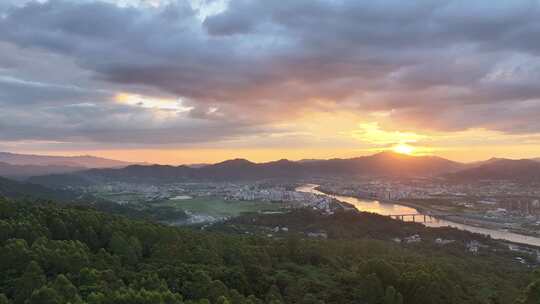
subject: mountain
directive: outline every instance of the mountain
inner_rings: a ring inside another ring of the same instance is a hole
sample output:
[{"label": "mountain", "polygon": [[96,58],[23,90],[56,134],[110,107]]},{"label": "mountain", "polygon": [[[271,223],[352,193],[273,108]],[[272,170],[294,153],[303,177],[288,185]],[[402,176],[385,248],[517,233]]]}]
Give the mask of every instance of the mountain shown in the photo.
[{"label": "mountain", "polygon": [[465,165],[438,157],[430,156],[410,156],[387,152],[383,152],[374,155],[348,159],[313,160],[296,162],[283,159],[277,161],[262,163],[254,163],[244,159],[234,159],[198,168],[183,166],[154,165],[150,166],[136,165],[118,169],[94,169],[68,174],[60,174],[34,177],[29,180],[33,182],[55,187],[64,186],[83,186],[103,182],[118,181],[151,183],[162,182],[198,181],[258,180],[272,178],[288,178],[292,179],[312,177],[339,176],[382,176],[393,177],[416,176],[435,176],[464,169]]},{"label": "mountain", "polygon": [[[500,161],[507,160],[511,160],[513,159],[503,158],[493,157],[489,159],[482,161],[478,161],[466,164],[468,168],[473,168],[488,164],[494,163]],[[529,160],[540,162],[540,158],[531,158],[531,159],[527,159]],[[522,160],[528,160],[526,159],[524,159]]]},{"label": "mountain", "polygon": [[185,165],[191,168],[199,168],[204,167],[210,165],[209,163],[195,163],[191,164]]},{"label": "mountain", "polygon": [[492,157],[492,158],[485,160],[481,161],[477,161],[469,163],[466,164],[467,168],[467,169],[481,167],[479,166],[491,164],[502,160],[506,160],[507,159],[503,158]]},{"label": "mountain", "polygon": [[383,152],[372,155],[349,159],[334,159],[322,161],[314,161],[304,162],[303,165],[313,171],[323,174],[330,172],[339,174],[358,175],[372,175],[393,177],[408,176],[435,176],[444,173],[454,172],[464,168],[465,165],[457,162],[434,156],[412,156],[391,152]]},{"label": "mountain", "polygon": [[85,170],[93,168],[121,168],[136,164],[134,163],[121,161],[91,156],[48,156],[40,155],[18,154],[6,152],[0,152],[0,176],[21,180],[23,180],[31,176],[71,173],[77,171]]},{"label": "mountain", "polygon": [[0,152],[0,162],[1,162],[13,165],[47,166],[67,167],[86,168],[103,168],[124,167],[135,164],[134,163],[115,160],[86,155],[84,156],[48,156],[42,155],[20,154],[5,152]]},{"label": "mountain", "polygon": [[508,180],[522,182],[540,182],[540,162],[528,159],[515,160],[507,159],[497,159],[491,162],[487,162],[477,167],[472,168],[446,175],[448,179],[461,182],[485,180]]},{"label": "mountain", "polygon": [[41,166],[37,165],[14,165],[3,162],[0,162],[0,176],[5,177],[16,179],[24,179],[31,176],[41,175],[45,175],[61,173],[66,173],[78,171],[88,169],[83,167],[76,167],[57,165],[46,165]]}]

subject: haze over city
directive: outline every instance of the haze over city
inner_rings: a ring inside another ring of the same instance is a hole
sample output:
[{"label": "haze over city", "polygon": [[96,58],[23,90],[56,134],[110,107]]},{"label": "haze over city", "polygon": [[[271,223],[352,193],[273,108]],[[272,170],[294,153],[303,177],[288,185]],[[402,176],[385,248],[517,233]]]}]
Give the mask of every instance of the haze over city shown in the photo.
[{"label": "haze over city", "polygon": [[210,163],[241,157],[254,161],[343,158],[368,155],[387,150],[416,155],[431,154],[462,162],[485,160],[492,157],[531,158],[540,156],[540,46],[538,42],[539,8],[538,1],[429,1],[425,2],[401,1],[211,1],[146,1],[54,0],[48,1],[4,0],[0,7],[0,151],[54,155],[75,155],[88,154],[130,161],[167,164]]}]

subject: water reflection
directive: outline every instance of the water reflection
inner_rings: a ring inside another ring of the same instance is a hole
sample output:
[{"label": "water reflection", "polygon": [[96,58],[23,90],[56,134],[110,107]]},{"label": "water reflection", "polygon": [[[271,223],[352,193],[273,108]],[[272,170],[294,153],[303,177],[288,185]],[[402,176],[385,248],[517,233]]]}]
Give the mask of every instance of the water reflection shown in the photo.
[{"label": "water reflection", "polygon": [[[422,214],[417,209],[402,205],[393,203],[384,203],[376,200],[364,199],[359,199],[354,197],[337,195],[328,195],[315,189],[319,185],[307,184],[296,188],[296,191],[312,193],[322,195],[326,195],[334,198],[340,201],[348,203],[352,205],[357,209],[361,211],[376,213],[382,215],[411,214]],[[488,235],[495,239],[501,239],[519,243],[527,244],[536,246],[540,246],[540,238],[532,237],[504,231],[467,225],[446,220],[438,219],[434,219],[433,221],[423,224],[429,227],[446,227],[448,226],[472,232]],[[407,221],[412,221],[412,218],[406,218]]]}]

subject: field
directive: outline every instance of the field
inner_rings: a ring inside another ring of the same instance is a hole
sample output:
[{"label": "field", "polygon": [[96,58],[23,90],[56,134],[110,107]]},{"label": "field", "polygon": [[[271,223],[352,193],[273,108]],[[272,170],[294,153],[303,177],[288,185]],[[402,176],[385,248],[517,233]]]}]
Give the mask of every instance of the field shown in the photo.
[{"label": "field", "polygon": [[200,197],[196,198],[181,200],[165,200],[152,204],[161,207],[171,207],[177,210],[181,210],[186,211],[191,214],[205,215],[210,216],[215,218],[232,217],[248,212],[269,211],[275,211],[283,208],[283,204],[265,202],[247,201],[229,201],[213,197]]},{"label": "field", "polygon": [[146,196],[142,193],[125,191],[127,192],[105,192],[95,193],[99,197],[116,202],[123,205],[127,205],[143,215],[147,218],[175,225],[180,225],[213,222],[223,219],[238,216],[244,213],[258,212],[263,211],[277,211],[284,208],[284,204],[256,201],[234,201],[227,200],[217,197],[191,197],[187,195],[174,195],[169,198],[153,198]]}]

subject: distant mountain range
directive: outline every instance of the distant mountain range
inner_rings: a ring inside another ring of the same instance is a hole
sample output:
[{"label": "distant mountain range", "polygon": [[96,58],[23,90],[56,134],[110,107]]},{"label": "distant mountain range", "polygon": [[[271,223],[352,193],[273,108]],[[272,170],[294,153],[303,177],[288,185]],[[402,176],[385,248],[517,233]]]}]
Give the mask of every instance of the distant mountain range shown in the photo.
[{"label": "distant mountain range", "polygon": [[454,181],[468,182],[478,180],[513,180],[523,182],[535,181],[540,180],[540,160],[513,160],[501,158],[494,158],[484,161],[467,164],[452,161],[434,156],[411,156],[390,152],[382,152],[373,155],[347,159],[342,159],[289,161],[284,159],[272,162],[256,163],[243,159],[235,159],[209,165],[200,164],[195,166],[145,165],[131,165],[121,168],[101,168],[31,177],[28,181],[52,187],[84,186],[106,182],[117,181],[145,183],[162,183],[184,181],[233,181],[269,179],[273,178],[290,179],[322,177],[358,177],[362,176],[395,177],[442,177]]},{"label": "distant mountain range", "polygon": [[14,165],[2,162],[0,162],[0,176],[5,177],[21,180],[31,176],[64,173],[79,171],[89,169],[84,167],[76,167],[56,165],[49,165],[45,166],[35,165]]},{"label": "distant mountain range", "polygon": [[20,154],[5,152],[0,152],[0,176],[18,179],[23,179],[32,176],[75,172],[92,168],[120,168],[135,164],[135,163],[121,161],[91,156],[50,156],[38,155]]},{"label": "distant mountain range", "polygon": [[447,178],[454,181],[462,182],[486,180],[507,180],[521,182],[540,182],[540,162],[536,160],[524,159],[519,160],[503,159],[491,159],[475,167],[446,175]]},{"label": "distant mountain range", "polygon": [[71,167],[94,168],[106,168],[123,167],[135,164],[136,163],[115,160],[87,155],[83,156],[48,156],[42,155],[20,154],[5,152],[0,152],[0,162],[1,162],[13,165],[23,165],[46,166],[64,166]]},{"label": "distant mountain range", "polygon": [[433,156],[410,156],[389,152],[383,152],[373,155],[347,159],[314,160],[297,162],[286,160],[281,160],[263,163],[254,163],[244,159],[234,159],[215,164],[200,167],[155,165],[148,166],[140,165],[134,165],[118,169],[93,169],[67,174],[59,174],[34,177],[29,180],[33,182],[51,186],[67,186],[88,185],[101,182],[116,181],[156,183],[197,180],[215,181],[240,180],[256,180],[274,178],[296,178],[342,176],[381,176],[394,177],[417,176],[435,176],[464,169],[467,165]]}]

